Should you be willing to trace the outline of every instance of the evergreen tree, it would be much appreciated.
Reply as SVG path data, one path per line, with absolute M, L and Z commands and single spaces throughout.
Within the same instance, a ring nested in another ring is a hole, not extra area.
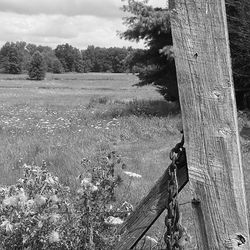
M 137 86 L 142 86 L 150 84 L 156 86 L 157 90 L 163 95 L 166 100 L 173 101 L 178 100 L 178 94 L 175 63 L 171 52 L 172 40 L 169 11 L 161 8 L 154 8 L 151 6 L 147 5 L 147 1 L 140 2 L 135 0 L 128 0 L 128 4 L 123 6 L 123 11 L 130 14 L 124 18 L 124 24 L 128 27 L 125 32 L 121 33 L 121 37 L 128 40 L 137 41 L 143 40 L 148 49 L 135 51 L 130 54 L 128 58 L 136 64 L 141 65 L 145 66 L 140 68 L 140 73 L 138 74 L 140 81 Z
M 143 86 L 149 84 L 155 85 L 160 93 L 168 100 L 175 101 L 179 100 L 178 94 L 175 64 L 172 49 L 172 38 L 169 12 L 167 9 L 157 8 L 147 5 L 147 0 L 141 2 L 134 0 L 127 0 L 127 4 L 123 6 L 123 11 L 130 14 L 124 18 L 124 23 L 127 27 L 126 31 L 121 33 L 121 37 L 133 41 L 144 40 L 147 49 L 132 51 L 126 59 L 126 63 L 132 68 L 133 65 L 139 66 L 139 77 L 140 81 L 138 85 Z M 234 82 L 236 89 L 242 89 L 249 92 L 250 86 L 250 11 L 250 0 L 226 0 L 230 45 L 232 60 Z M 241 93 L 236 92 L 237 101 L 241 99 Z
M 46 64 L 44 59 L 42 55 L 39 51 L 36 51 L 33 55 L 31 59 L 30 65 L 29 69 L 28 74 L 30 78 L 30 79 L 39 80 L 43 80 L 45 78 L 46 72 Z

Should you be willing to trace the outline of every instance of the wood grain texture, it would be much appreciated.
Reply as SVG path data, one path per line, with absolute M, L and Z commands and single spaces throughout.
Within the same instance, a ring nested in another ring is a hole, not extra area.
M 226 17 L 224 0 L 175 0 L 174 7 L 171 11 L 171 21 L 179 91 L 180 98 L 189 172 L 192 193 L 193 197 L 201 200 L 200 205 L 193 205 L 193 218 L 196 230 L 193 236 L 193 241 L 196 241 L 195 248 L 200 250 L 205 249 L 250 249 L 244 183 L 240 147 L 237 120 L 237 115 L 234 92 Z M 243 235 L 246 240 L 245 244 L 238 248 L 239 239 L 238 235 Z
M 144 197 L 133 213 L 128 217 L 127 221 L 123 224 L 119 230 L 120 235 L 121 233 L 121 238 L 117 245 L 115 249 L 118 250 L 127 250 L 132 249 L 141 238 L 148 230 L 162 213 L 165 209 L 168 196 L 168 191 L 166 187 L 168 186 L 167 169 L 161 178 L 160 178 L 150 191 L 146 197 Z M 177 171 L 177 179 L 178 183 L 179 191 L 185 186 L 188 181 L 188 177 L 187 166 L 183 166 L 182 168 Z

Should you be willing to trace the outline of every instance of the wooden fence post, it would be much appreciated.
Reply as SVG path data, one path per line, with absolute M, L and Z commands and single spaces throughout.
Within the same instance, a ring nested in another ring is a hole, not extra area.
M 171 21 L 179 91 L 187 156 L 187 161 L 189 169 L 189 177 L 191 184 L 191 191 L 194 198 L 200 201 L 193 205 L 192 211 L 195 226 L 194 249 L 204 250 L 211 249 L 221 250 L 226 249 L 250 249 L 249 240 L 249 233 L 242 164 L 238 131 L 236 107 L 232 75 L 225 5 L 225 0 L 176 0 L 171 2 Z

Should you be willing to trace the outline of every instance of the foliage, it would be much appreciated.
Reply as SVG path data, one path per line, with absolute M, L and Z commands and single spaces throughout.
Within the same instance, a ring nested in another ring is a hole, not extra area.
M 57 177 L 48 172 L 45 161 L 42 167 L 23 165 L 24 177 L 18 180 L 17 184 L 7 187 L 0 188 L 0 212 L 1 216 L 0 223 L 0 229 L 1 249 L 109 249 L 114 243 L 116 239 L 116 225 L 124 221 L 120 218 L 125 218 L 131 210 L 131 206 L 125 202 L 118 210 L 113 207 L 115 189 L 119 183 L 120 179 L 115 177 L 114 170 L 115 165 L 119 161 L 114 152 L 108 155 L 108 157 L 97 159 L 95 163 L 91 163 L 88 159 L 83 158 L 81 163 L 84 168 L 84 173 L 78 177 L 79 187 L 77 191 L 73 191 L 60 183 Z
M 170 24 L 169 12 L 160 8 L 154 8 L 151 6 L 147 5 L 147 1 L 139 2 L 135 0 L 128 0 L 128 4 L 123 6 L 123 11 L 130 14 L 124 18 L 124 23 L 127 27 L 127 30 L 120 35 L 127 40 L 137 41 L 144 40 L 147 50 L 137 50 L 132 52 L 127 59 L 127 62 L 131 65 L 136 65 L 138 71 L 138 67 L 139 65 L 139 77 L 140 81 L 138 86 L 142 86 L 152 84 L 156 86 L 159 92 L 163 95 L 165 99 L 172 101 L 178 100 L 178 95 L 175 64 L 170 48 L 172 44 L 172 40 Z M 160 51 L 164 48 L 164 53 Z
M 125 66 L 124 61 L 127 56 L 132 49 L 133 48 L 116 48 L 118 47 L 110 48 L 104 48 L 96 47 L 92 46 L 88 46 L 88 48 L 87 49 L 82 51 L 83 59 L 84 59 L 85 71 L 86 72 L 92 71 L 93 72 L 106 72 L 119 73 L 128 71 L 128 68 Z
M 1 68 L 3 68 L 5 73 L 14 74 L 20 74 L 22 70 L 22 56 L 16 45 L 17 44 L 7 42 L 1 49 L 0 52 L 0 62 Z
M 29 70 L 31 58 L 36 51 L 40 52 L 45 60 L 47 72 L 55 72 L 59 73 L 66 72 L 75 72 L 79 73 L 86 72 L 111 72 L 115 73 L 132 72 L 129 67 L 129 64 L 125 63 L 127 57 L 134 49 L 125 47 L 121 48 L 116 47 L 112 48 L 106 48 L 96 47 L 92 45 L 87 47 L 87 49 L 81 51 L 78 49 L 68 44 L 58 45 L 54 50 L 47 46 L 37 45 L 24 42 L 9 43 L 8 41 L 2 48 L 0 54 L 0 69 L 3 68 L 4 72 L 9 73 L 22 72 L 18 69 L 25 71 Z M 15 67 L 20 66 L 16 71 L 12 70 Z
M 143 50 L 136 50 L 132 52 L 127 59 L 127 63 L 131 66 L 136 65 L 140 80 L 139 86 L 150 84 L 155 85 L 163 96 L 168 100 L 178 100 L 178 96 L 175 65 L 171 50 L 172 42 L 169 11 L 161 8 L 154 8 L 148 5 L 148 0 L 144 1 L 128 0 L 126 5 L 123 6 L 123 11 L 129 14 L 124 19 L 124 23 L 127 27 L 126 31 L 121 33 L 121 37 L 129 40 L 136 41 L 144 40 L 147 49 Z M 250 21 L 250 2 L 246 0 L 226 0 L 231 51 L 233 67 L 233 72 L 236 88 L 242 88 L 249 89 L 250 71 Z
M 60 61 L 64 68 L 65 72 L 83 72 L 84 70 L 82 60 L 82 56 L 80 51 L 78 50 L 80 49 L 75 48 L 67 43 L 63 45 L 58 45 L 55 50 L 55 54 L 56 56 Z
M 31 59 L 29 70 L 28 72 L 30 79 L 39 80 L 43 80 L 45 78 L 46 70 L 46 64 L 44 59 L 42 55 L 39 51 L 36 51 L 33 55 Z
M 55 58 L 52 63 L 52 72 L 58 74 L 63 73 L 64 71 L 63 67 L 60 61 L 56 58 Z
M 234 81 L 236 89 L 236 94 L 238 107 L 243 108 L 250 107 L 250 103 L 247 104 L 247 94 L 249 97 L 250 89 L 250 27 L 250 2 L 246 0 L 226 0 L 227 4 L 228 24 L 229 31 L 230 45 L 232 60 L 233 71 Z

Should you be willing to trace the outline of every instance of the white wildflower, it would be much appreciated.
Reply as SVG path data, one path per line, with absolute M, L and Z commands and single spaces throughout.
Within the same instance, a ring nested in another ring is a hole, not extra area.
M 28 209 L 32 209 L 34 207 L 35 203 L 36 202 L 32 199 L 31 199 L 27 201 L 26 204 L 26 205 Z
M 35 202 L 38 207 L 44 205 L 45 204 L 47 199 L 45 199 L 47 198 L 41 195 L 37 195 L 35 198 Z
M 104 220 L 105 223 L 109 225 L 119 225 L 123 223 L 124 222 L 121 218 L 117 217 L 110 216 Z
M 80 195 L 84 194 L 84 190 L 85 189 L 81 188 L 77 190 L 77 193 Z
M 59 233 L 56 231 L 52 231 L 50 235 L 49 236 L 49 242 L 51 243 L 55 243 L 60 241 Z
M 37 225 L 39 227 L 37 228 L 42 228 L 43 226 L 43 222 L 41 221 L 39 221 Z
M 13 225 L 9 222 L 11 221 L 5 220 L 0 226 L 2 228 L 4 228 L 7 233 L 10 232 L 14 231 L 13 230 Z
M 21 189 L 17 196 L 16 196 L 20 203 L 21 201 L 22 205 L 24 203 L 28 200 L 28 198 L 23 189 Z
M 7 224 L 10 223 L 8 220 L 5 220 L 5 222 L 4 220 L 0 226 L 2 228 L 6 227 Z
M 89 187 L 90 191 L 93 192 L 97 191 L 98 189 L 99 188 L 95 185 L 91 183 L 91 185 Z
M 50 176 L 46 178 L 45 182 L 51 185 L 54 185 L 55 183 L 55 182 L 52 176 Z
M 0 193 L 6 193 L 7 189 L 7 187 L 0 187 Z
M 6 224 L 6 232 L 8 233 L 13 231 L 13 225 L 11 223 L 7 223 L 9 224 Z
M 15 196 L 10 196 L 12 197 L 8 197 L 4 199 L 2 205 L 3 203 L 3 207 L 13 206 L 13 207 L 17 206 L 18 200 L 19 199 Z
M 139 178 L 143 177 L 139 174 L 133 173 L 134 172 L 124 171 L 124 173 L 130 177 Z
M 59 203 L 60 201 L 60 200 L 57 195 L 53 195 L 49 197 L 51 198 L 49 199 L 53 202 L 51 203 Z
M 32 179 L 31 179 L 27 181 L 27 186 L 33 187 L 35 184 L 34 180 Z
M 62 217 L 58 214 L 55 213 L 51 215 L 50 220 L 49 218 L 50 223 L 57 223 L 61 218 Z
M 126 201 L 124 202 L 123 203 L 120 208 L 119 210 L 133 211 L 134 209 L 133 210 L 133 205 L 129 203 Z
M 92 179 L 90 178 L 84 178 L 83 180 L 82 178 L 81 185 L 81 186 L 85 187 L 89 187 L 92 183 L 91 184 Z

